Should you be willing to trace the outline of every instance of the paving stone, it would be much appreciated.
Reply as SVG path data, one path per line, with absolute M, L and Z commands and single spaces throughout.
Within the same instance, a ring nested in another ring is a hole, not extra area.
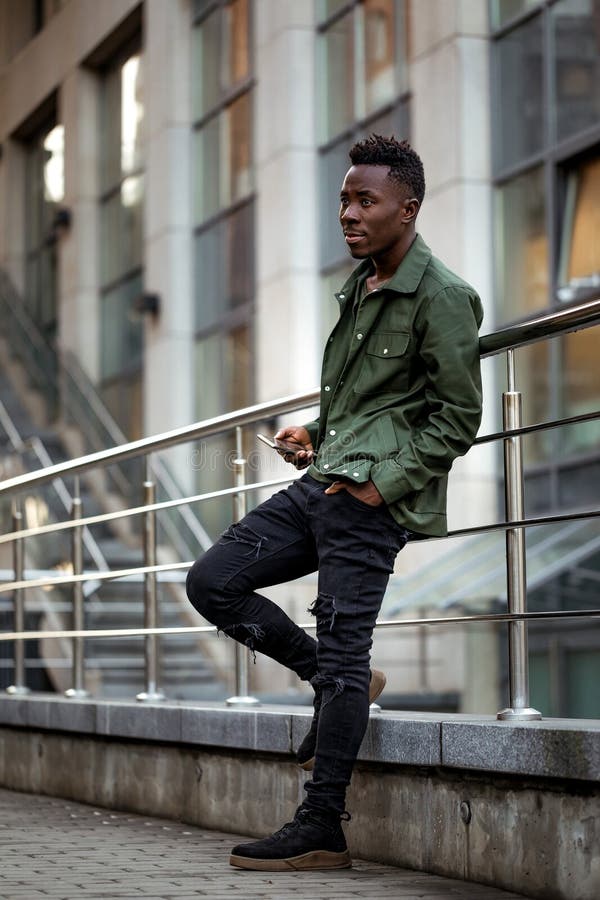
M 515 894 L 432 875 L 356 860 L 353 868 L 337 872 L 279 873 L 247 872 L 230 868 L 228 863 L 230 846 L 245 838 L 165 820 L 121 813 L 63 800 L 0 789 L 0 819 L 7 827 L 0 829 L 0 857 L 2 861 L 0 900 L 147 900 L 190 900 L 194 898 L 256 900 L 349 900 L 384 900 L 388 897 L 427 900 L 520 900 Z

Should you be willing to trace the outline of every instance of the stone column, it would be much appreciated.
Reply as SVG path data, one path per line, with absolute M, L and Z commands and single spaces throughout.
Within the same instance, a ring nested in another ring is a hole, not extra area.
M 193 421 L 193 323 L 192 244 L 191 171 L 191 19 L 190 4 L 184 0 L 147 0 L 145 6 L 144 87 L 145 109 L 146 184 L 144 261 L 145 269 L 145 291 L 158 294 L 160 301 L 160 312 L 157 318 L 147 315 L 145 325 L 144 398 L 144 431 L 149 435 L 182 426 Z M 184 447 L 177 475 L 186 480 L 187 452 Z M 192 476 L 190 468 L 188 481 L 191 488 Z
M 493 258 L 491 213 L 489 49 L 487 4 L 474 0 L 430 0 L 426 3 L 412 1 L 410 15 L 412 56 L 410 71 L 412 143 L 423 159 L 427 185 L 426 198 L 418 220 L 418 228 L 435 254 L 454 271 L 473 285 L 480 294 L 486 311 L 482 333 L 493 329 L 492 264 Z M 453 528 L 484 521 L 495 511 L 495 451 L 491 448 L 474 450 L 468 459 L 456 461 L 450 487 L 449 510 Z M 499 405 L 493 393 L 492 362 L 484 362 L 484 418 L 480 432 L 494 430 L 497 424 Z
M 482 334 L 494 328 L 492 272 L 493 258 L 491 208 L 489 33 L 487 4 L 474 0 L 429 0 L 425 3 L 411 0 L 411 60 L 410 71 L 412 143 L 423 159 L 427 185 L 426 197 L 417 225 L 435 255 L 478 290 L 484 305 L 485 316 Z M 486 523 L 496 520 L 496 447 L 486 444 L 455 463 L 449 481 L 448 512 L 451 529 Z M 467 682 L 463 698 L 464 709 L 490 712 L 497 689 L 497 663 L 498 647 L 493 627 L 472 633 L 467 625 L 464 666 Z M 500 401 L 494 390 L 494 361 L 488 360 L 483 363 L 484 393 L 484 414 L 480 433 L 495 431 L 499 424 Z M 456 540 L 441 543 L 438 553 L 461 552 L 464 566 L 469 566 L 468 545 Z M 429 545 L 410 551 L 416 564 L 435 564 L 436 547 Z M 504 537 L 498 537 L 500 555 Z
M 263 0 L 255 5 L 255 52 L 257 83 L 254 93 L 255 167 L 257 198 L 256 232 L 257 254 L 256 332 L 257 400 L 265 400 L 313 387 L 317 384 L 321 349 L 318 336 L 318 226 L 315 200 L 317 193 L 314 62 L 315 47 L 314 8 L 312 0 Z

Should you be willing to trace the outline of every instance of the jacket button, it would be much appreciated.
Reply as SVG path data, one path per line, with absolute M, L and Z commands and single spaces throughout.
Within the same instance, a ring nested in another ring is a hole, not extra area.
M 359 472 L 354 472 L 352 473 L 354 477 L 358 477 L 359 476 Z
M 335 436 L 336 435 L 336 431 L 333 429 L 332 428 L 329 432 L 329 433 L 331 436 Z
M 329 467 L 329 464 L 324 464 L 323 468 L 326 469 L 330 468 Z
M 345 300 L 345 295 L 344 293 L 340 293 L 339 296 L 339 298 L 343 300 L 344 298 Z
M 363 338 L 363 334 L 358 332 L 356 336 L 357 340 L 361 340 Z
M 385 348 L 383 351 L 384 354 L 387 354 L 388 352 L 388 348 Z
M 327 386 L 324 386 L 324 391 L 329 392 L 331 389 L 329 385 L 325 385 Z

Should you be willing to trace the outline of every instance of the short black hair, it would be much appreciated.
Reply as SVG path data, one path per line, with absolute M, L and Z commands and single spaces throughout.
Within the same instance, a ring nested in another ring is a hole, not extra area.
M 422 204 L 425 192 L 425 179 L 423 165 L 421 159 L 406 140 L 398 141 L 392 136 L 388 138 L 377 134 L 371 134 L 366 138 L 354 144 L 349 151 L 349 156 L 353 165 L 381 165 L 390 167 L 389 177 L 401 184 L 407 186 L 415 198 Z

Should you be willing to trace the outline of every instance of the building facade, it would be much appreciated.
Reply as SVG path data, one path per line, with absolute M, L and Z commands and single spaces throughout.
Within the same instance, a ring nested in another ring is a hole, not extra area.
M 351 268 L 337 221 L 337 199 L 350 143 L 373 130 L 408 138 L 423 158 L 428 187 L 418 226 L 433 252 L 478 289 L 485 306 L 485 329 L 598 294 L 600 282 L 600 0 L 235 0 L 0 0 L 0 264 L 16 287 L 29 314 L 60 356 L 72 355 L 127 438 L 158 433 L 246 405 L 309 389 L 317 384 L 322 343 L 336 315 L 333 294 Z M 594 330 L 524 350 L 518 365 L 528 422 L 597 409 L 600 390 Z M 585 504 L 600 458 L 598 420 L 536 436 L 525 441 L 529 509 L 537 511 Z M 455 465 L 450 494 L 451 525 L 458 528 L 491 520 L 498 505 L 498 455 L 493 447 L 479 447 Z M 504 373 L 491 359 L 484 364 L 485 413 L 482 431 L 497 430 Z M 224 484 L 229 473 L 199 470 L 181 455 L 177 470 L 186 488 Z M 596 641 L 577 664 L 590 676 L 600 671 Z M 540 676 L 547 685 L 548 645 L 539 637 Z M 413 550 L 412 569 L 429 559 L 427 547 Z M 441 650 L 439 674 L 454 671 Z

